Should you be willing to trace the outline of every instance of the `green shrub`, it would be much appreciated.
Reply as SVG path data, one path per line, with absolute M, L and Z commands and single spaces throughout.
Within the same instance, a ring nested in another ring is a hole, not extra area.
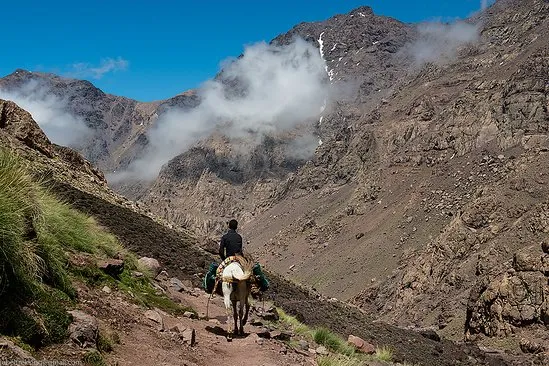
M 87 364 L 91 366 L 106 366 L 106 365 L 101 354 L 96 350 L 92 350 L 88 352 L 83 356 L 82 360 Z
M 54 289 L 48 290 L 44 289 L 36 293 L 32 304 L 23 308 L 19 304 L 12 302 L 8 302 L 6 306 L 0 310 L 0 324 L 6 333 L 10 335 L 19 337 L 23 342 L 36 348 L 46 345 L 60 342 L 66 338 L 68 325 L 71 323 L 71 317 L 66 311 L 66 307 L 69 303 L 66 294 Z
M 313 331 L 313 338 L 316 343 L 323 345 L 328 349 L 333 352 L 338 353 L 349 356 L 354 355 L 355 351 L 354 347 L 350 345 L 344 340 L 340 337 L 332 332 L 326 328 L 322 327 Z
M 103 353 L 107 353 L 113 351 L 114 347 L 114 343 L 115 343 L 110 335 L 106 334 L 100 333 L 97 342 L 97 348 L 99 351 Z

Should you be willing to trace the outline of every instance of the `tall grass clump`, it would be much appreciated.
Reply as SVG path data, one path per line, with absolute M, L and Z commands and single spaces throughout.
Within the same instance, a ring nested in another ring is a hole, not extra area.
M 43 259 L 37 255 L 37 243 L 31 239 L 36 235 L 31 224 L 39 214 L 37 192 L 37 185 L 16 157 L 0 148 L 0 306 L 6 296 L 25 297 L 32 293 L 36 290 L 36 283 L 43 273 Z
M 87 252 L 99 257 L 106 256 L 112 257 L 123 249 L 114 236 L 100 228 L 93 219 L 56 200 L 40 182 L 35 181 L 22 161 L 13 154 L 0 147 L 0 333 L 21 337 L 23 341 L 36 346 L 59 341 L 65 336 L 70 317 L 65 310 L 65 306 L 76 298 L 76 293 L 71 283 L 67 252 Z

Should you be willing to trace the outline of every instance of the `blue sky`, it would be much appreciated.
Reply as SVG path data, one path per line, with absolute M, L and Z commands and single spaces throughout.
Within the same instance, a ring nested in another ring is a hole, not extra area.
M 5 2 L 2 6 L 3 55 L 0 59 L 0 76 L 6 75 L 18 68 L 56 73 L 89 80 L 106 92 L 145 101 L 164 99 L 199 85 L 216 74 L 223 59 L 240 55 L 245 45 L 261 41 L 268 41 L 300 22 L 323 20 L 336 14 L 345 13 L 361 5 L 371 6 L 376 14 L 391 16 L 405 22 L 417 22 L 425 20 L 464 18 L 481 8 L 481 0 L 428 0 L 420 1 L 398 0 L 312 0 L 308 1 L 290 0 L 264 1 L 257 0 L 167 1 L 110 1 L 98 0 L 85 2 L 29 0 Z

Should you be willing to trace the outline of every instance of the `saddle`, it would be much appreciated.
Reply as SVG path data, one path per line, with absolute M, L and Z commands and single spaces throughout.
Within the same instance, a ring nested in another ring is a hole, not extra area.
M 217 294 L 222 295 L 221 290 L 221 286 L 216 286 L 220 282 L 224 282 L 235 283 L 236 281 L 222 277 L 223 270 L 230 264 L 236 262 L 240 262 L 240 260 L 246 260 L 245 258 L 238 256 L 230 256 L 224 260 L 221 264 L 211 263 L 209 270 L 204 279 L 203 286 L 207 293 L 211 293 L 215 291 Z M 252 287 L 252 294 L 255 294 L 266 291 L 269 287 L 269 283 L 262 271 L 259 263 L 255 263 L 253 267 L 253 273 L 250 279 Z

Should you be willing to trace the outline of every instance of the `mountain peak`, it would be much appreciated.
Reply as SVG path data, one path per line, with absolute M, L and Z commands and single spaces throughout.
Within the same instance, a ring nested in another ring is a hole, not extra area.
M 349 15 L 366 17 L 373 16 L 374 16 L 374 13 L 372 8 L 368 6 L 361 6 L 353 10 L 349 13 Z

